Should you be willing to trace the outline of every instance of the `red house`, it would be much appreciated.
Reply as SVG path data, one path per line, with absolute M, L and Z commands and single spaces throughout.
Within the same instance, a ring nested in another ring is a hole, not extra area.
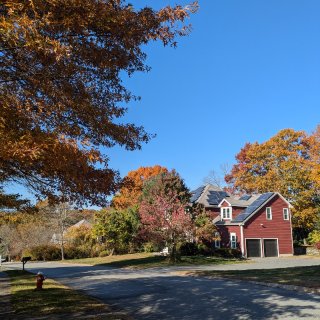
M 240 197 L 232 196 L 226 192 L 211 185 L 207 185 L 199 188 L 192 192 L 191 202 L 202 204 L 210 213 L 219 233 L 220 240 L 215 240 L 215 246 L 219 248 L 221 247 L 240 249 L 244 257 L 275 257 L 293 254 L 293 247 L 292 232 L 290 208 L 292 207 L 288 201 L 280 194 L 276 192 L 269 192 L 262 194 L 245 195 Z

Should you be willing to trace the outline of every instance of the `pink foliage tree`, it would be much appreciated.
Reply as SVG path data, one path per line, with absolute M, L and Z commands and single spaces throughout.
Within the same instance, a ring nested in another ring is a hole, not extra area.
M 175 171 L 171 171 L 152 178 L 145 183 L 139 211 L 142 225 L 142 232 L 145 238 L 154 241 L 161 242 L 165 242 L 169 248 L 170 260 L 175 261 L 179 258 L 177 247 L 178 243 L 190 239 L 193 232 L 193 223 L 190 215 L 186 209 L 190 198 L 190 194 L 183 181 Z

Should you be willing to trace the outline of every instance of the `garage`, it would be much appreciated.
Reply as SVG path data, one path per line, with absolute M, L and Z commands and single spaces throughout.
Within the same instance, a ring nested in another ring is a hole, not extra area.
M 264 239 L 264 256 L 267 257 L 278 257 L 278 243 L 277 239 Z
M 246 239 L 246 243 L 247 255 L 248 258 L 255 257 L 261 257 L 261 240 L 259 239 Z

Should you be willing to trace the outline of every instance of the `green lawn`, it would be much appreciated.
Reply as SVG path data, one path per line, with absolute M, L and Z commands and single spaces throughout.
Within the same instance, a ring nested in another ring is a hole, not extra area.
M 320 266 L 308 266 L 306 267 L 298 267 L 278 269 L 249 270 L 233 271 L 209 271 L 193 272 L 192 275 L 202 276 L 223 277 L 231 279 L 247 280 L 252 281 L 286 284 L 291 285 L 302 286 L 312 288 L 320 288 Z
M 155 267 L 161 267 L 171 265 L 173 265 L 169 262 L 167 257 L 160 256 L 156 256 L 152 253 L 135 253 L 137 254 L 116 255 L 112 256 L 104 257 L 81 259 L 65 260 L 65 262 L 71 263 L 75 263 L 95 265 L 103 265 L 112 267 L 125 268 L 139 269 Z M 183 256 L 180 261 L 175 265 L 186 266 L 194 265 L 215 264 L 223 264 L 238 263 L 242 260 L 234 259 L 227 259 L 216 257 L 194 256 Z
M 43 290 L 34 290 L 36 282 L 35 275 L 25 271 L 6 271 L 11 280 L 12 306 L 15 317 L 21 319 L 27 317 L 29 318 L 35 316 L 51 317 L 58 316 L 62 316 L 71 319 L 77 318 L 82 319 L 92 319 L 93 314 L 95 319 L 105 319 L 109 320 L 122 319 L 129 319 L 126 315 L 113 312 L 109 307 L 97 300 L 73 290 L 55 281 L 48 279 L 44 280 Z

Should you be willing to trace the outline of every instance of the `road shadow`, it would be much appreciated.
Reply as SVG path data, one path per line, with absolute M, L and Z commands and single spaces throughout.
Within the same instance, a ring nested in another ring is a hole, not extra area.
M 247 319 L 251 320 L 262 319 L 320 319 L 320 296 L 296 292 L 278 288 L 274 288 L 237 281 L 184 276 L 173 276 L 164 269 L 162 274 L 160 270 L 143 270 L 135 271 L 123 269 L 115 269 L 103 267 L 75 266 L 61 265 L 57 269 L 54 265 L 43 270 L 47 275 L 71 287 L 98 298 L 116 308 L 123 309 L 136 319 L 183 319 L 187 320 L 196 319 L 206 320 L 221 319 Z

